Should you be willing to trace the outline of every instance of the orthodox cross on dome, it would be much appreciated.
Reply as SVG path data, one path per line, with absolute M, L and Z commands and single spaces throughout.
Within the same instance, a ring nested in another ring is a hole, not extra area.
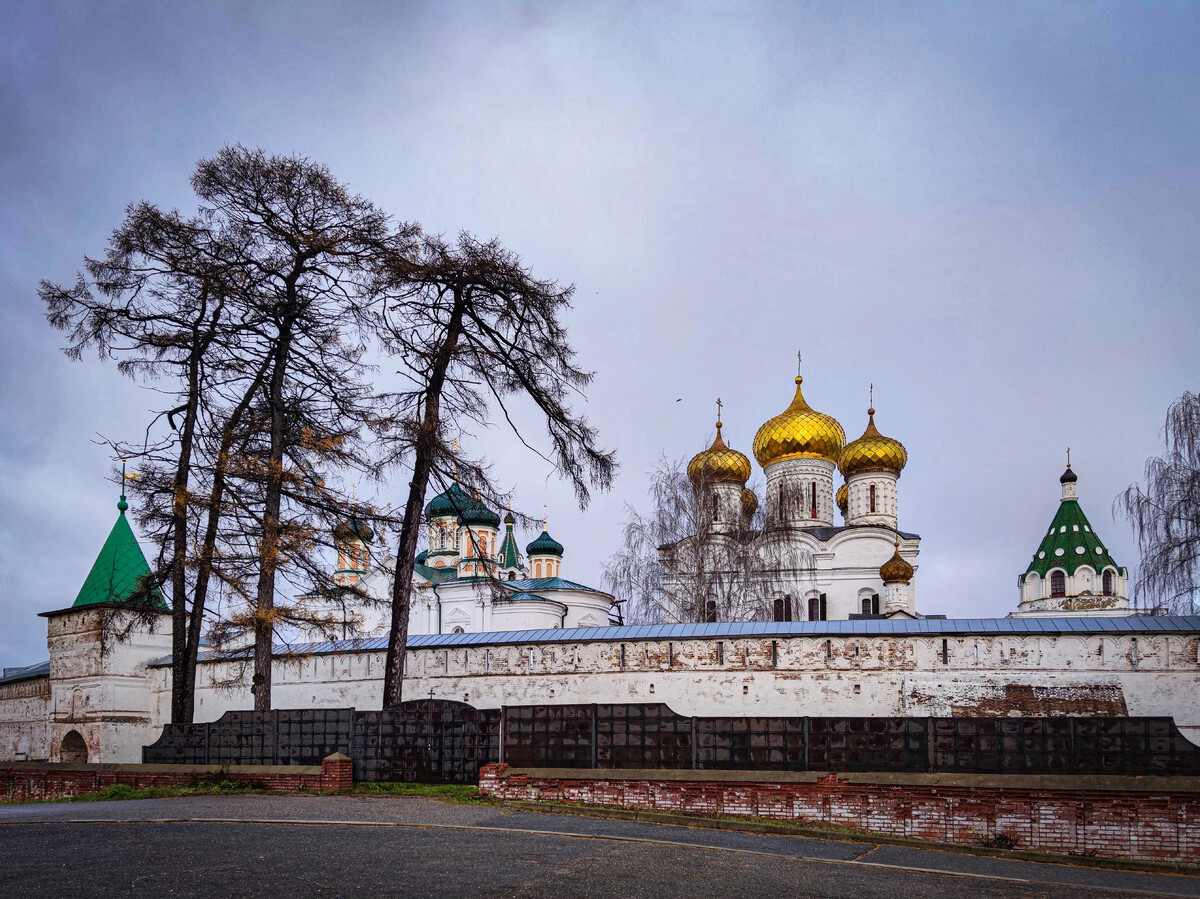
M 717 419 L 716 426 L 719 431 L 722 426 L 722 401 L 719 396 L 716 401 L 717 411 Z
M 798 350 L 797 355 L 797 377 L 801 377 L 802 375 L 801 369 L 802 355 L 801 351 Z
M 869 385 L 869 407 L 871 410 L 871 414 L 873 414 L 873 381 Z
M 1067 461 L 1066 464 L 1069 469 L 1071 465 L 1070 458 L 1070 453 L 1071 451 L 1069 445 L 1066 451 L 1066 455 Z
M 547 507 L 546 503 L 543 503 L 543 531 L 546 532 L 548 525 L 548 518 Z
M 119 511 L 123 515 L 128 508 L 128 505 L 125 490 L 127 479 L 126 466 L 127 460 L 122 457 L 121 486 L 121 492 L 118 504 Z

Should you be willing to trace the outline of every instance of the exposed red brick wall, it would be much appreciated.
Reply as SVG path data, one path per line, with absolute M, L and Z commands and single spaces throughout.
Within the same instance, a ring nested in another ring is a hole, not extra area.
M 1006 835 L 1018 848 L 1074 855 L 1200 863 L 1200 794 L 1194 792 L 1052 789 L 964 785 L 871 783 L 857 776 L 852 783 L 831 774 L 811 782 L 749 782 L 698 780 L 633 780 L 559 777 L 512 771 L 505 765 L 488 765 L 481 770 L 480 790 L 499 799 L 557 801 L 707 816 L 723 815 L 781 820 L 800 824 L 816 822 L 854 827 L 880 834 L 945 842 L 980 845 Z
M 320 768 L 298 766 L 291 770 L 272 767 L 236 766 L 219 770 L 214 766 L 109 765 L 67 766 L 45 763 L 17 763 L 0 768 L 0 801 L 17 801 L 68 798 L 98 791 L 115 784 L 124 784 L 134 788 L 185 786 L 222 781 L 235 781 L 260 789 L 282 792 L 323 791 L 345 792 L 353 789 L 353 762 L 348 757 L 334 755 L 325 760 Z

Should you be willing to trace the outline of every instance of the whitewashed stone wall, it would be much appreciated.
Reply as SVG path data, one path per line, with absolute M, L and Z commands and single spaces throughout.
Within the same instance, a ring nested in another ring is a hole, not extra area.
M 947 637 L 933 637 L 805 638 L 572 643 L 420 649 L 408 652 L 405 698 L 451 698 L 487 708 L 519 704 L 617 702 L 664 702 L 680 714 L 711 715 L 914 716 L 1089 715 L 1173 716 L 1184 734 L 1200 743 L 1200 635 L 1158 636 Z M 277 707 L 380 707 L 384 653 L 344 652 L 276 663 L 273 704 Z M 227 680 L 238 671 L 229 663 L 204 665 L 197 701 L 197 720 L 214 720 L 227 710 L 250 708 L 248 688 L 220 691 L 211 686 L 213 679 Z M 165 722 L 169 708 L 169 671 L 153 669 L 155 719 Z
M 49 756 L 49 715 L 50 681 L 48 677 L 42 677 L 0 685 L 0 760 L 47 760 Z

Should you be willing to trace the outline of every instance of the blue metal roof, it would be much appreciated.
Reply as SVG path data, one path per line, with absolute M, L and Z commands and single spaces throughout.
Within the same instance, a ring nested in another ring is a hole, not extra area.
M 3 676 L 0 676 L 0 684 L 11 683 L 43 677 L 48 677 L 50 672 L 50 660 L 45 661 L 37 664 L 18 668 L 3 668 Z
M 960 619 L 875 619 L 838 621 L 784 622 L 700 623 L 620 626 L 409 636 L 408 649 L 465 647 L 494 645 L 569 643 L 596 641 L 612 642 L 663 639 L 670 640 L 763 637 L 791 637 L 1020 635 L 1200 633 L 1200 616 L 1136 616 L 1121 617 Z M 387 650 L 387 637 L 366 639 L 278 645 L 273 648 L 274 655 L 301 655 L 380 651 Z M 218 657 L 214 651 L 200 652 L 201 661 Z M 170 656 L 154 662 L 155 666 L 170 665 Z

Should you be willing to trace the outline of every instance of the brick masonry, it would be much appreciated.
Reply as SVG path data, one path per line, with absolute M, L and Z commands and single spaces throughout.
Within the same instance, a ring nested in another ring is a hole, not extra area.
M 960 844 L 992 845 L 1080 856 L 1199 863 L 1200 852 L 1200 782 L 1193 778 L 1172 779 L 1169 784 L 1156 783 L 1154 778 L 1114 777 L 995 777 L 963 775 L 766 775 L 720 780 L 713 777 L 723 772 L 632 772 L 573 771 L 565 769 L 517 769 L 501 764 L 481 769 L 480 790 L 498 799 L 555 801 L 706 816 L 734 816 L 847 826 L 885 835 Z
M 113 785 L 122 784 L 135 788 L 187 786 L 224 781 L 240 782 L 255 788 L 279 792 L 346 792 L 354 789 L 353 760 L 339 753 L 325 758 L 320 766 L 256 766 L 96 764 L 74 766 L 40 762 L 10 763 L 0 768 L 0 801 L 23 801 L 68 798 L 98 791 Z

